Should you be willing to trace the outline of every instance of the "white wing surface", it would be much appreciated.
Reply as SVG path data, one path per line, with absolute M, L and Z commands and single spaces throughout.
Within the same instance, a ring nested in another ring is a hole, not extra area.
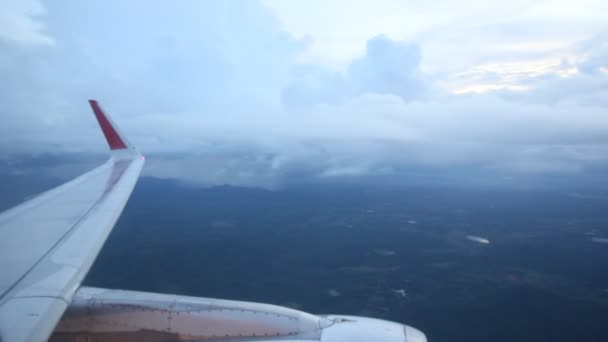
M 135 185 L 144 164 L 144 158 L 133 148 L 93 99 L 90 103 L 111 150 L 111 158 L 101 166 L 69 182 L 42 194 L 0 215 L 0 342 L 27 341 L 44 341 L 49 337 L 88 271 L 122 211 Z

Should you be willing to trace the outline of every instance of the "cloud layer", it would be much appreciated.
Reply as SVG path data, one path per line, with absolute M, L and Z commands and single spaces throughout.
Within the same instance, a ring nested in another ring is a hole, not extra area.
M 608 111 L 608 40 L 597 13 L 588 15 L 588 25 L 578 25 L 586 13 L 573 13 L 571 18 L 516 2 L 503 9 L 503 19 L 488 16 L 497 8 L 455 13 L 452 20 L 444 13 L 434 13 L 424 6 L 400 7 L 391 2 L 372 11 L 384 11 L 386 25 L 373 18 L 367 26 L 353 21 L 364 6 L 356 2 L 350 10 L 337 2 L 321 6 L 342 8 L 348 15 L 338 19 L 333 32 L 328 26 L 326 36 L 298 21 L 288 11 L 298 9 L 298 1 L 289 6 L 267 1 L 178 2 L 114 1 L 90 5 L 77 1 L 43 3 L 32 1 L 0 5 L 0 75 L 4 81 L 0 99 L 0 155 L 55 152 L 101 152 L 104 145 L 86 106 L 86 98 L 97 97 L 140 149 L 160 157 L 150 165 L 150 174 L 210 183 L 271 184 L 280 178 L 312 174 L 319 178 L 366 175 L 386 175 L 423 167 L 484 169 L 499 173 L 555 173 L 580 174 L 603 167 L 607 163 Z M 360 48 L 346 47 L 339 54 L 329 48 L 325 59 L 317 48 L 329 42 L 344 42 Z M 559 42 L 550 28 L 557 25 L 577 27 Z M 402 28 L 392 20 L 400 9 L 399 18 L 413 20 Z M 433 20 L 415 25 L 418 13 Z M 350 24 L 357 37 L 344 36 Z M 484 7 L 471 1 L 465 7 Z

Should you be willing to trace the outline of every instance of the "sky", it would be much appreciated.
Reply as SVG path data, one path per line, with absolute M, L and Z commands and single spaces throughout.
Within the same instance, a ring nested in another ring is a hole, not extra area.
M 105 145 L 85 100 L 97 98 L 130 139 L 149 159 L 146 174 L 206 184 L 274 185 L 279 178 L 390 175 L 409 169 L 486 170 L 504 175 L 535 174 L 584 175 L 594 170 L 608 170 L 608 1 L 431 1 L 363 0 L 161 1 L 82 1 L 0 0 L 0 118 L 0 158 L 51 153 L 103 153 Z

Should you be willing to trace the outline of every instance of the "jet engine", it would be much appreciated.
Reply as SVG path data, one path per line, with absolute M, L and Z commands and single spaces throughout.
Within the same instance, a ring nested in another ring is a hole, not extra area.
M 110 341 L 194 341 L 198 340 L 211 341 L 251 341 L 268 342 L 272 341 L 327 342 L 426 342 L 426 336 L 415 328 L 397 323 L 375 319 L 351 316 L 329 315 L 315 315 L 280 306 L 256 303 L 129 291 L 82 287 L 75 295 L 71 303 L 49 341 L 99 342 Z

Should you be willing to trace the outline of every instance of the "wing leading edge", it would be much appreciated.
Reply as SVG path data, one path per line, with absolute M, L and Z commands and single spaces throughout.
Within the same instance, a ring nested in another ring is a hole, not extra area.
M 137 181 L 145 160 L 132 146 L 94 100 L 89 100 L 90 104 L 111 150 L 111 157 L 106 163 L 75 179 L 5 212 L 0 214 L 0 341 L 45 341 L 52 332 L 92 264 L 122 211 Z

